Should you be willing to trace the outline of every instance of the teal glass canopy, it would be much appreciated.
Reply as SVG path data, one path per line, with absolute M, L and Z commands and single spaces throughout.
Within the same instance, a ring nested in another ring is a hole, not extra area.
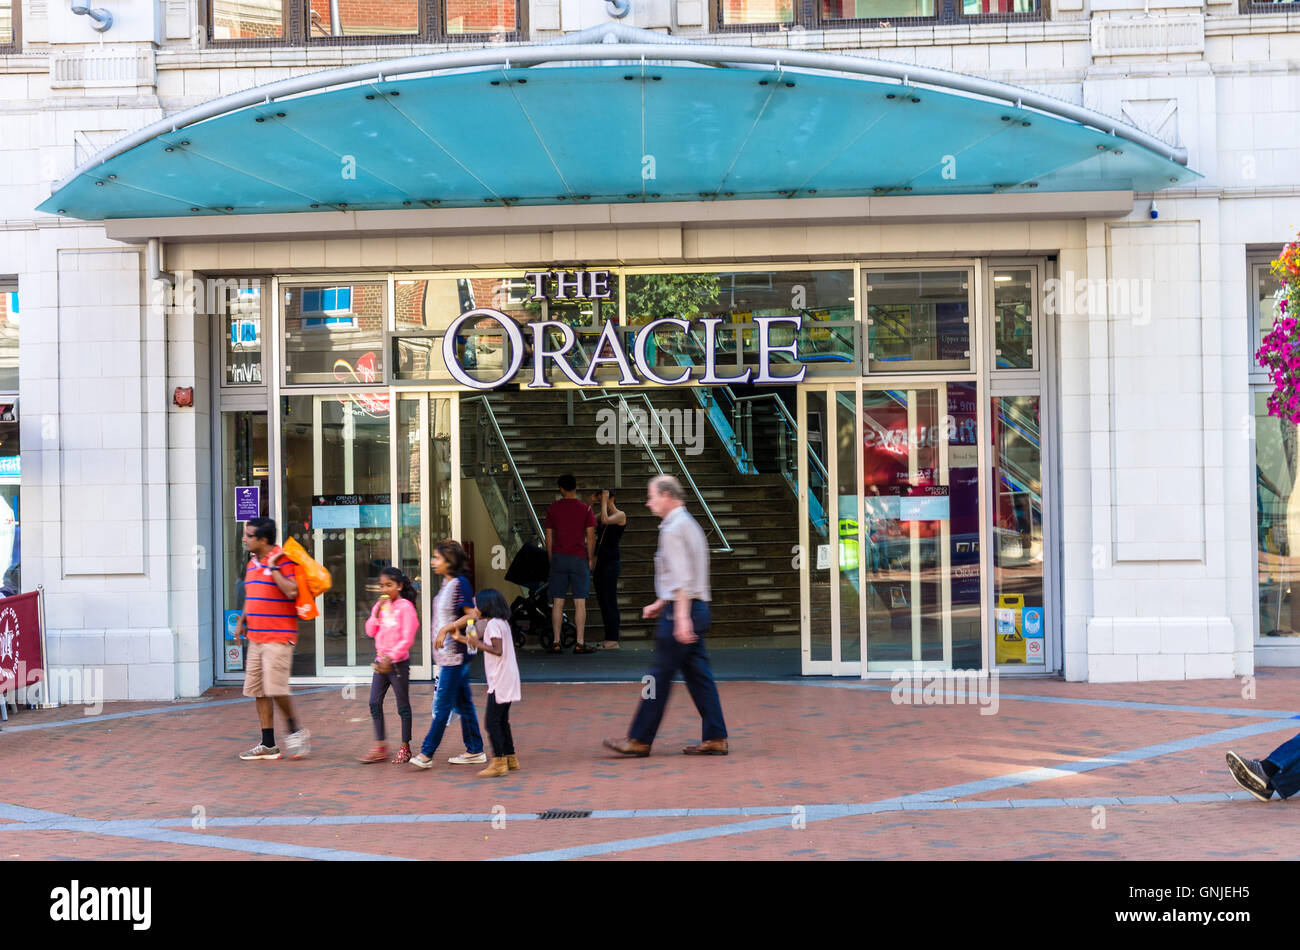
M 731 68 L 691 64 L 610 63 L 486 67 L 390 79 L 381 77 L 249 104 L 150 135 L 126 150 L 113 149 L 79 169 L 37 210 L 88 220 L 120 218 L 356 210 L 719 200 L 761 198 L 1159 190 L 1202 177 L 1168 156 L 1120 135 L 1042 110 L 928 85 L 779 66 Z

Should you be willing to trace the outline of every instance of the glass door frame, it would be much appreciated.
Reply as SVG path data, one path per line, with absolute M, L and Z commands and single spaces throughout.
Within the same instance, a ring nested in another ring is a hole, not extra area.
M 397 400 L 402 399 L 420 402 L 421 499 L 420 522 L 422 557 L 429 551 L 428 497 L 431 490 L 429 403 L 431 397 L 451 399 L 451 510 L 452 535 L 459 538 L 461 529 L 459 390 L 448 388 L 390 386 L 365 390 L 385 393 L 389 401 L 388 433 L 389 437 L 390 563 L 400 564 L 400 493 L 396 491 L 397 419 Z M 320 409 L 324 400 L 335 399 L 354 390 L 337 387 L 295 387 L 275 394 L 274 431 L 270 441 L 272 472 L 272 516 L 283 525 L 282 501 L 283 497 L 282 428 L 280 396 L 311 397 L 313 401 L 313 494 L 322 494 L 322 438 Z M 294 682 L 332 682 L 352 680 L 367 675 L 369 665 L 356 656 L 356 632 L 348 633 L 348 652 L 352 665 L 325 666 L 324 614 L 315 621 L 315 674 L 309 677 L 295 677 Z M 419 609 L 423 664 L 411 668 L 411 679 L 427 680 L 432 678 L 431 636 L 428 622 L 431 595 L 428 582 L 421 585 Z M 313 540 L 312 556 L 321 560 L 320 538 Z M 356 584 L 350 566 L 347 572 L 349 584 Z M 355 602 L 357 592 L 349 591 L 349 600 Z
M 459 539 L 462 531 L 460 415 L 459 396 L 465 390 L 448 387 L 415 387 L 404 385 L 389 387 L 390 413 L 390 494 L 392 533 L 392 563 L 400 566 L 401 519 L 401 498 L 398 489 L 398 401 L 416 401 L 419 411 L 420 455 L 419 550 L 426 563 L 420 564 L 422 581 L 419 592 L 420 641 L 422 646 L 423 665 L 410 667 L 411 680 L 432 680 L 432 636 L 430 623 L 433 593 L 429 572 L 433 539 L 430 535 L 429 501 L 433 490 L 430 426 L 431 422 L 431 399 L 446 399 L 450 400 L 450 507 L 451 537 Z
M 840 610 L 840 569 L 838 519 L 838 443 L 832 444 L 837 435 L 838 393 L 855 393 L 855 447 L 862 444 L 861 396 L 863 380 L 858 376 L 850 379 L 799 384 L 797 388 L 797 430 L 805 439 L 808 432 L 807 405 L 809 392 L 825 393 L 826 399 L 826 418 L 822 420 L 822 436 L 826 458 L 827 498 L 836 508 L 826 510 L 827 528 L 827 545 L 830 552 L 830 660 L 812 659 L 811 598 L 812 571 L 817 555 L 817 547 L 810 534 L 808 448 L 806 441 L 799 447 L 797 471 L 798 501 L 800 568 L 801 674 L 808 675 L 863 676 L 862 660 L 844 660 Z M 857 545 L 860 573 L 861 553 L 864 549 L 863 487 L 860 470 L 856 479 L 858 518 Z M 866 599 L 859 596 L 860 657 L 865 657 L 865 621 Z
M 869 660 L 868 645 L 867 598 L 859 595 L 859 661 L 844 661 L 840 609 L 840 577 L 838 536 L 828 540 L 831 553 L 830 564 L 831 660 L 811 659 L 811 575 L 815 549 L 810 538 L 807 448 L 799 453 L 798 480 L 805 489 L 799 493 L 799 509 L 801 565 L 801 672 L 805 675 L 859 676 L 864 679 L 893 679 L 898 671 L 950 670 L 952 653 L 951 577 L 941 586 L 944 659 L 903 663 Z M 829 418 L 823 422 L 824 437 L 835 431 L 835 394 L 855 394 L 855 455 L 860 469 L 856 477 L 859 571 L 866 546 L 865 487 L 862 476 L 863 416 L 864 393 L 896 389 L 935 392 L 937 406 L 946 406 L 947 385 L 958 382 L 976 385 L 977 465 L 980 474 L 990 472 L 986 442 L 990 396 L 980 392 L 978 375 L 967 373 L 937 379 L 933 374 L 848 379 L 799 385 L 797 403 L 799 432 L 807 433 L 807 393 L 825 391 Z M 989 669 L 992 593 L 990 579 L 990 494 L 987 486 L 978 492 L 980 555 L 980 569 L 981 670 Z M 838 487 L 838 450 L 827 444 L 827 482 Z M 947 468 L 948 441 L 941 442 L 941 467 Z M 941 543 L 940 550 L 947 556 L 948 545 Z M 828 526 L 837 520 L 827 513 Z

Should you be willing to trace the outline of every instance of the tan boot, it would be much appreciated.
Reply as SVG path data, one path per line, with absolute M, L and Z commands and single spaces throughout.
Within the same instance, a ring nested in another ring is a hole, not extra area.
M 516 755 L 511 754 L 506 757 L 509 771 L 519 770 L 520 767 Z
M 506 757 L 493 757 L 487 767 L 478 773 L 478 777 L 499 777 L 507 774 L 509 770 Z

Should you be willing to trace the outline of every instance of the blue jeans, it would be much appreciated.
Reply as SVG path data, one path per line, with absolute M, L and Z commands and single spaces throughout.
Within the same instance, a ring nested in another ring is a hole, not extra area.
M 665 604 L 657 625 L 651 671 L 653 693 L 641 701 L 628 734 L 630 738 L 648 744 L 653 743 L 664 713 L 673 678 L 678 671 L 682 673 L 688 692 L 702 719 L 702 740 L 726 739 L 727 732 L 716 685 L 704 641 L 704 635 L 711 625 L 711 615 L 708 602 L 693 600 L 691 606 L 691 617 L 693 628 L 698 637 L 694 643 L 682 644 L 673 636 L 675 607 L 671 602 Z
M 458 713 L 461 723 L 462 735 L 466 750 L 472 754 L 483 752 L 483 744 L 470 689 L 468 662 L 453 666 L 439 666 L 437 689 L 434 700 L 431 726 L 421 746 L 421 752 L 426 756 L 432 756 L 442 739 L 453 709 Z
M 1300 735 L 1297 735 L 1270 753 L 1264 761 L 1272 763 L 1278 770 L 1270 780 L 1276 792 L 1285 800 L 1300 790 Z

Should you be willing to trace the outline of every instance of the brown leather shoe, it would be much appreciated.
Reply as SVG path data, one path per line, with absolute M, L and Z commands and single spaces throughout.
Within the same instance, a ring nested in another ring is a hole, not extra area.
M 628 738 L 611 738 L 603 740 L 603 745 L 607 748 L 624 755 L 639 757 L 647 757 L 650 753 L 650 745 Z
M 706 740 L 697 745 L 689 746 L 682 750 L 684 754 L 691 755 L 726 755 L 729 753 L 727 739 L 720 739 Z

